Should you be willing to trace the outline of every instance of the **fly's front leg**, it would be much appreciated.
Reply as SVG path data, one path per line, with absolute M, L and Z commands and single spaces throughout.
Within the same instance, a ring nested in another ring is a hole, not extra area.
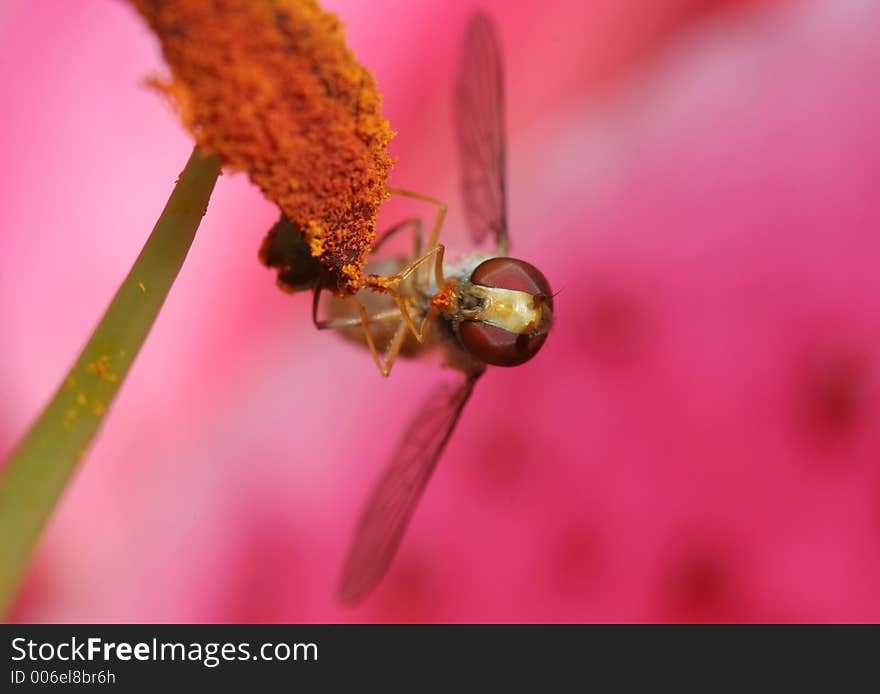
M 344 298 L 353 304 L 356 312 L 355 316 L 326 319 L 318 319 L 318 312 L 320 300 L 321 286 L 315 288 L 313 297 L 312 320 L 317 329 L 341 329 L 362 326 L 366 343 L 372 355 L 374 362 L 382 375 L 387 377 L 401 349 L 407 333 L 407 322 L 401 319 L 401 312 L 397 307 L 369 315 L 361 302 L 352 295 Z M 378 349 L 370 325 L 377 322 L 391 321 L 392 319 L 400 322 L 387 346 L 382 356 Z
M 372 356 L 376 365 L 383 377 L 388 376 L 402 345 L 402 339 L 405 335 L 405 324 L 402 320 L 396 331 L 394 337 L 385 349 L 384 359 L 380 356 L 370 326 L 370 319 L 362 303 L 352 296 L 347 299 L 354 303 L 359 315 L 360 323 L 363 327 L 366 340 Z
M 446 283 L 443 271 L 443 261 L 445 253 L 445 247 L 439 244 L 432 247 L 430 251 L 399 273 L 401 281 L 406 279 L 410 274 L 423 264 L 429 269 L 431 267 L 427 264 L 433 255 L 434 259 L 435 282 L 438 289 L 444 288 Z
M 315 327 L 320 330 L 327 329 L 340 329 L 354 327 L 365 324 L 359 312 L 356 316 L 325 319 L 318 318 L 320 296 L 321 288 L 316 288 L 313 295 L 312 319 Z M 368 322 L 381 322 L 393 320 L 402 318 L 398 308 L 393 308 L 367 316 Z M 354 297 L 346 297 L 346 300 L 361 305 L 359 301 Z
M 391 368 L 403 344 L 403 339 L 406 335 L 406 323 L 402 320 L 399 309 L 395 308 L 380 312 L 370 316 L 360 301 L 354 296 L 345 297 L 345 300 L 352 303 L 356 312 L 355 316 L 326 319 L 318 319 L 318 311 L 321 288 L 317 287 L 314 292 L 313 301 L 312 317 L 314 325 L 319 329 L 341 329 L 362 326 L 365 340 L 375 363 L 381 374 L 386 377 L 390 374 Z M 370 325 L 375 322 L 389 321 L 398 320 L 399 324 L 392 339 L 385 349 L 384 355 L 380 356 Z
M 335 328 L 340 329 L 362 326 L 365 339 L 377 367 L 382 375 L 387 377 L 403 346 L 408 331 L 412 333 L 420 343 L 424 341 L 431 323 L 439 311 L 432 306 L 425 311 L 420 326 L 416 325 L 410 312 L 411 300 L 403 297 L 396 287 L 415 273 L 412 282 L 425 288 L 430 282 L 430 261 L 434 259 L 435 275 L 438 287 L 444 287 L 442 267 L 444 248 L 437 243 L 448 207 L 441 201 L 420 194 L 398 189 L 389 189 L 390 193 L 428 202 L 437 206 L 438 210 L 427 245 L 427 253 L 422 253 L 423 232 L 421 219 L 407 219 L 384 232 L 372 249 L 374 253 L 396 234 L 409 227 L 414 228 L 414 261 L 400 272 L 391 276 L 368 275 L 364 287 L 391 296 L 397 306 L 370 316 L 361 302 L 354 296 L 343 297 L 354 305 L 357 315 L 323 320 L 318 318 L 321 286 L 316 287 L 313 298 L 312 317 L 314 325 L 319 329 Z M 370 327 L 371 322 L 400 320 L 393 336 L 386 346 L 384 354 L 380 354 Z
M 368 275 L 365 283 L 366 287 L 391 296 L 396 303 L 404 322 L 419 342 L 424 342 L 430 323 L 436 315 L 437 311 L 434 307 L 430 307 L 423 318 L 421 325 L 417 327 L 410 313 L 409 308 L 410 301 L 401 294 L 397 287 L 412 274 L 422 267 L 430 268 L 429 262 L 433 259 L 436 279 L 439 287 L 445 286 L 442 268 L 442 264 L 445 248 L 441 245 L 437 245 L 405 268 L 399 273 L 390 276 Z
M 429 251 L 438 245 L 439 238 L 447 212 L 447 205 L 443 202 L 437 199 L 418 193 L 402 189 L 392 188 L 388 188 L 391 194 L 398 195 L 430 203 L 438 208 L 434 223 L 426 247 Z M 427 272 L 422 272 L 419 283 L 423 285 L 427 284 L 428 278 Z M 421 249 L 417 248 L 414 255 L 417 257 L 421 255 Z
M 413 227 L 414 231 L 414 250 L 413 257 L 418 257 L 422 252 L 422 239 L 423 235 L 422 222 L 421 218 L 412 218 L 403 221 L 393 226 L 384 232 L 374 246 L 372 250 L 373 254 L 377 253 L 384 244 L 391 238 L 398 233 L 409 227 Z

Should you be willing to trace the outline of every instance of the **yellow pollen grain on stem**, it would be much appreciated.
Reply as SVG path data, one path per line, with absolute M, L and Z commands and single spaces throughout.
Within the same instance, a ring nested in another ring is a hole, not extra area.
M 98 376 L 100 379 L 110 383 L 114 383 L 118 381 L 118 374 L 112 368 L 110 357 L 106 355 L 102 355 L 95 361 L 87 364 L 86 369 L 87 372 Z
M 79 412 L 77 407 L 71 407 L 66 410 L 62 421 L 62 425 L 65 430 L 69 432 L 73 430 L 79 419 Z

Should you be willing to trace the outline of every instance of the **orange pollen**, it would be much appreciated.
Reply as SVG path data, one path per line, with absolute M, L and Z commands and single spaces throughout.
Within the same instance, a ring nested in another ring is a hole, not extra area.
M 448 316 L 453 313 L 458 301 L 459 296 L 457 287 L 454 283 L 450 282 L 447 286 L 437 291 L 430 300 L 430 305 L 441 313 L 441 315 Z
M 390 293 L 394 291 L 394 287 L 401 282 L 399 275 L 384 276 L 382 275 L 371 274 L 366 277 L 365 286 L 369 287 L 370 289 L 380 293 Z
M 362 285 L 365 261 L 375 235 L 376 215 L 381 204 L 388 196 L 386 182 L 392 163 L 386 148 L 393 134 L 381 113 L 381 98 L 371 73 L 359 64 L 345 43 L 342 23 L 332 14 L 322 11 L 315 0 L 177 0 L 173 2 L 131 0 L 159 37 L 171 74 L 170 82 L 154 83 L 164 91 L 203 151 L 219 154 L 227 168 L 247 172 L 251 180 L 275 203 L 303 237 L 341 293 L 353 293 Z

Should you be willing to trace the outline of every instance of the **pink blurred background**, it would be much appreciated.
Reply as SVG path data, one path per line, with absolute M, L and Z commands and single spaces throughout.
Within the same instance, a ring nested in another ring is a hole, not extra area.
M 222 177 L 187 263 L 102 432 L 50 523 L 15 611 L 17 621 L 333 621 L 880 621 L 880 228 L 879 5 L 873 0 L 704 1 L 698 0 L 548 2 L 482 2 L 500 25 L 507 63 L 510 217 L 515 254 L 541 267 L 557 290 L 557 327 L 538 359 L 518 369 L 492 369 L 480 383 L 384 583 L 362 607 L 346 611 L 334 602 L 337 575 L 357 511 L 411 411 L 441 375 L 430 364 L 404 363 L 384 382 L 365 351 L 310 326 L 308 297 L 283 295 L 256 258 L 257 246 L 277 213 L 241 175 Z M 163 69 L 156 41 L 124 2 L 11 0 L 0 5 L 0 162 L 0 458 L 6 456 L 60 380 L 143 244 L 191 148 L 190 140 L 143 78 Z M 347 23 L 350 45 L 377 76 L 396 138 L 393 184 L 439 196 L 452 206 L 445 240 L 452 251 L 468 251 L 460 213 L 449 92 L 469 2 L 326 1 Z M 383 224 L 426 209 L 396 202 L 383 212 Z

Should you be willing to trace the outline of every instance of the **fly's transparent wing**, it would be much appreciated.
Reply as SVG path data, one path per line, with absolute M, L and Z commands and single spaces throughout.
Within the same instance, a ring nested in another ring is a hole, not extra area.
M 353 604 L 361 600 L 376 586 L 387 570 L 400 544 L 407 525 L 465 404 L 470 396 L 478 376 L 470 376 L 460 384 L 444 383 L 433 390 L 409 425 L 391 459 L 374 489 L 358 522 L 353 540 L 345 562 L 339 592 L 340 598 L 344 603 Z
M 493 23 L 485 14 L 476 14 L 471 19 L 467 27 L 455 97 L 455 122 L 462 169 L 461 182 L 467 220 L 471 235 L 476 242 L 480 242 L 491 234 L 503 255 L 507 253 L 507 225 L 505 175 L 505 132 L 503 106 L 504 96 L 503 74 L 499 40 Z

